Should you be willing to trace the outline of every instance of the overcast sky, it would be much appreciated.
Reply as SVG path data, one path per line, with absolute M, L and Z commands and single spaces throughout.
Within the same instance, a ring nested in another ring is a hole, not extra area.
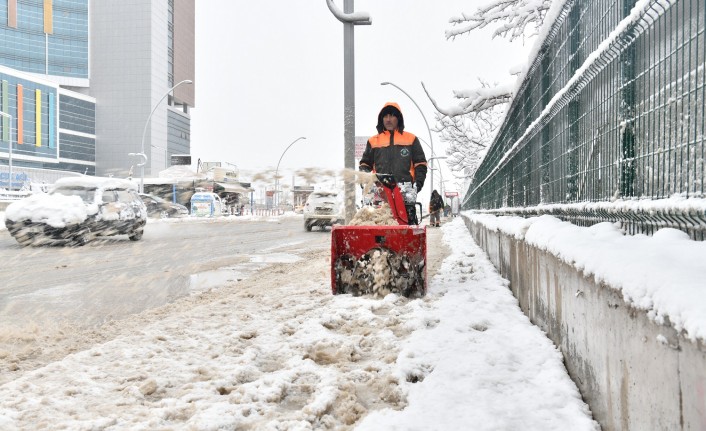
M 287 146 L 301 135 L 308 138 L 293 145 L 282 158 L 280 171 L 314 167 L 340 169 L 344 166 L 343 77 L 343 26 L 327 8 L 325 0 L 274 0 L 266 2 L 235 0 L 211 0 L 196 3 L 196 106 L 192 111 L 192 155 L 194 160 L 224 161 L 236 164 L 240 168 L 242 180 L 247 181 L 249 173 L 275 167 Z M 439 2 L 420 0 L 356 0 L 355 11 L 370 13 L 373 24 L 355 27 L 356 107 L 356 136 L 374 135 L 377 114 L 386 101 L 396 101 L 401 105 L 407 129 L 429 143 L 429 135 L 419 110 L 403 93 L 391 86 L 381 86 L 379 82 L 390 81 L 402 88 L 413 97 L 424 113 L 430 126 L 434 127 L 434 111 L 421 86 L 422 81 L 442 105 L 454 105 L 452 90 L 477 87 L 477 77 L 506 82 L 511 79 L 508 72 L 513 66 L 524 64 L 533 41 L 510 43 L 503 39 L 491 40 L 488 30 L 448 41 L 443 36 L 451 16 L 474 11 L 484 0 L 446 0 Z M 436 136 L 432 136 L 436 156 L 443 155 L 445 147 Z M 339 9 L 343 10 L 343 0 L 334 0 Z M 431 156 L 429 147 L 423 144 L 427 157 Z M 447 168 L 443 173 L 446 180 L 451 175 Z

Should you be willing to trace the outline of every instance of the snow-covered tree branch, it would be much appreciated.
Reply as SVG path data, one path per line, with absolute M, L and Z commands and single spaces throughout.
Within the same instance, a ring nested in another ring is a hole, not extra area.
M 422 86 L 425 92 L 437 111 L 446 116 L 453 117 L 470 113 L 478 113 L 496 106 L 508 103 L 512 97 L 512 85 L 491 85 L 484 81 L 479 79 L 481 86 L 473 89 L 461 90 L 453 91 L 454 97 L 462 101 L 456 106 L 447 108 L 439 106 L 433 97 L 431 96 L 422 82 Z
M 491 25 L 498 25 L 493 34 L 493 38 L 497 36 L 508 37 L 510 41 L 525 36 L 529 28 L 536 34 L 542 26 L 546 13 L 552 2 L 551 0 L 495 0 L 485 6 L 479 7 L 475 13 L 469 14 L 463 13 L 459 16 L 453 17 L 449 20 L 453 27 L 445 32 L 447 39 L 453 39 L 457 36 L 468 33 L 476 29 L 481 29 Z
M 438 112 L 436 130 L 441 136 L 442 141 L 450 143 L 447 152 L 447 163 L 453 172 L 461 172 L 465 175 L 474 173 L 492 141 L 500 124 L 507 105 L 512 100 L 514 84 L 492 85 L 480 79 L 480 86 L 472 89 L 453 91 L 454 98 L 460 100 L 457 105 L 450 107 L 441 107 L 427 90 L 422 82 L 422 86 L 428 98 Z M 446 39 L 453 39 L 457 36 L 492 25 L 496 26 L 493 36 L 508 37 L 510 41 L 539 33 L 553 0 L 493 0 L 488 4 L 479 8 L 473 13 L 450 18 L 452 28 L 446 31 Z
M 449 157 L 445 162 L 453 172 L 463 175 L 476 170 L 485 153 L 492 142 L 504 111 L 504 107 L 496 106 L 479 112 L 472 112 L 467 114 L 450 117 L 442 114 L 436 114 L 437 124 L 433 130 L 441 135 L 441 141 L 449 144 L 445 154 Z

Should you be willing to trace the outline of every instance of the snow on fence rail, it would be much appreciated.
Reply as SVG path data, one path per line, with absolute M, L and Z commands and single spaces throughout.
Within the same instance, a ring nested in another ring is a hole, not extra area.
M 547 205 L 610 202 L 620 199 L 651 200 L 666 199 L 676 195 L 686 199 L 703 199 L 705 186 L 706 122 L 706 71 L 703 66 L 706 56 L 706 7 L 701 0 L 642 0 L 624 3 L 607 0 L 575 0 L 566 2 L 548 34 L 517 92 L 493 144 L 474 177 L 463 205 L 464 209 L 532 208 Z M 675 224 L 689 224 L 688 230 L 700 230 L 705 217 L 702 211 L 695 222 L 690 222 L 691 212 Z M 608 222 L 599 211 L 586 219 Z M 663 222 L 659 219 L 650 219 L 648 225 L 658 226 Z M 635 214 L 638 225 L 644 215 Z

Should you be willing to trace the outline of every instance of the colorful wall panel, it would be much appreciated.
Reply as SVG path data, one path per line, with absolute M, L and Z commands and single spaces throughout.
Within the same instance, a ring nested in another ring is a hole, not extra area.
M 23 112 L 24 106 L 23 91 L 23 86 L 19 83 L 17 86 L 17 130 L 17 144 L 23 144 L 24 140 L 23 133 L 24 135 L 23 125 L 24 117 Z
M 41 112 L 42 106 L 42 102 L 41 98 L 42 92 L 38 88 L 35 92 L 35 133 L 36 137 L 35 142 L 35 146 L 41 147 L 42 137 L 42 122 L 41 124 L 42 117 Z
M 0 86 L 0 90 L 2 93 L 0 96 L 0 102 L 1 104 L 0 109 L 2 112 L 9 113 L 9 95 L 8 90 L 9 88 L 7 80 L 2 80 Z M 10 131 L 10 118 L 3 116 L 2 120 L 2 141 L 9 142 L 11 138 Z
M 8 12 L 7 23 L 8 27 L 15 28 L 17 28 L 17 0 L 8 0 Z
M 53 34 L 53 21 L 52 0 L 44 0 L 44 32 L 47 34 Z
M 53 93 L 49 93 L 48 118 L 48 144 L 49 148 L 56 148 L 55 141 L 56 143 L 55 136 L 56 136 L 55 125 L 56 120 L 55 119 L 56 115 L 55 98 Z

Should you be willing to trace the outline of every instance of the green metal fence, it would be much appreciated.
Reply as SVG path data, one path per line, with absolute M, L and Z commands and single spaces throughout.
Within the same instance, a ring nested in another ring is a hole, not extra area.
M 702 0 L 567 0 L 517 92 L 493 144 L 476 173 L 465 197 L 463 208 L 509 213 L 541 213 L 547 204 L 563 218 L 585 224 L 614 219 L 604 214 L 590 213 L 578 218 L 568 215 L 578 203 L 635 200 L 658 200 L 678 196 L 687 200 L 704 198 L 704 162 L 706 127 L 706 3 Z M 691 206 L 687 231 L 695 238 L 704 239 L 706 213 Z M 663 225 L 657 219 L 637 222 L 630 230 L 648 232 Z M 568 209 L 562 214 L 561 205 Z

